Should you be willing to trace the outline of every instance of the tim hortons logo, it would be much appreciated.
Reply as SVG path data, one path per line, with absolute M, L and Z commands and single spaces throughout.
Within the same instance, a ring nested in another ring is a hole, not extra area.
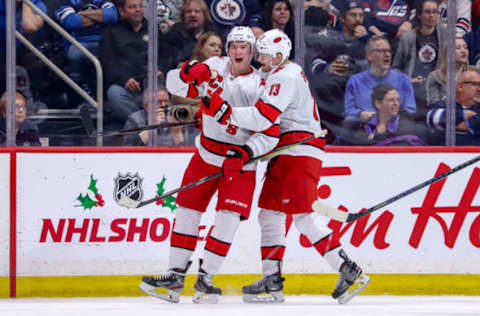
M 453 248 L 466 218 L 469 213 L 480 213 L 480 206 L 472 205 L 480 184 L 480 169 L 474 168 L 466 186 L 458 206 L 437 206 L 436 204 L 447 178 L 430 185 L 426 194 L 423 202 L 420 207 L 411 207 L 411 213 L 417 216 L 416 220 L 410 235 L 409 244 L 412 248 L 418 248 L 428 223 L 433 220 L 441 226 L 444 236 L 444 244 L 449 248 Z M 373 222 L 369 223 L 371 214 L 365 216 L 354 222 L 348 223 L 342 223 L 331 219 L 328 225 L 334 232 L 332 239 L 333 242 L 337 242 L 349 229 L 353 229 L 350 242 L 354 246 L 359 248 L 369 235 L 374 233 L 373 243 L 375 248 L 380 249 L 386 249 L 391 245 L 387 240 L 387 234 L 390 226 L 394 218 L 394 214 L 388 210 L 384 210 Z M 480 215 L 473 220 L 469 230 L 469 241 L 475 247 L 480 248 Z M 349 168 L 341 167 L 332 171 L 322 167 L 322 176 L 337 175 L 346 175 L 350 174 Z M 326 199 L 331 194 L 331 189 L 327 186 L 323 185 L 319 189 L 320 198 Z M 450 170 L 450 167 L 445 164 L 441 163 L 437 169 L 434 176 L 437 176 Z M 301 234 L 299 242 L 303 247 L 311 247 L 312 245 L 305 235 Z M 449 226 L 441 214 L 448 214 L 452 219 Z M 291 217 L 287 217 L 287 234 L 291 224 Z M 340 204 L 339 209 L 348 212 L 347 208 Z

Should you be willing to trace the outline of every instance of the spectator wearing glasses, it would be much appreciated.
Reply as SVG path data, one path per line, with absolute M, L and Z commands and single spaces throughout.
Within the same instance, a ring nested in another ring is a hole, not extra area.
M 446 37 L 446 25 L 439 25 L 439 9 L 437 0 L 423 0 L 419 5 L 416 11 L 417 18 L 419 22 L 418 26 L 403 35 L 400 39 L 399 45 L 392 63 L 392 67 L 406 73 L 411 79 L 414 89 L 417 108 L 417 112 L 418 120 L 424 121 L 427 111 L 426 80 L 429 74 L 436 69 L 442 57 L 443 52 L 442 47 L 444 46 Z
M 410 78 L 404 73 L 391 69 L 391 65 L 392 53 L 390 45 L 387 39 L 377 35 L 370 38 L 365 46 L 367 60 L 369 64 L 369 68 L 362 72 L 352 75 L 349 79 L 347 83 L 345 95 L 345 119 L 343 123 L 341 139 L 348 140 L 352 137 L 349 131 L 355 128 L 358 123 L 364 123 L 371 119 L 376 112 L 372 103 L 371 95 L 374 87 L 382 83 L 387 83 L 392 85 L 398 91 L 400 98 L 400 109 L 404 111 L 410 115 L 414 115 L 416 111 L 416 106 L 413 89 Z
M 31 120 L 26 118 L 27 110 L 27 99 L 23 94 L 17 91 L 15 95 L 15 119 L 16 141 L 16 146 L 40 146 L 39 135 L 39 131 L 37 125 Z M 6 141 L 6 127 L 7 97 L 5 91 L 0 100 L 0 113 L 1 117 L 0 122 L 0 145 L 5 145 Z
M 480 145 L 480 71 L 477 67 L 469 66 L 467 70 L 461 73 L 459 77 L 456 89 L 456 106 L 455 111 L 456 141 L 456 145 Z M 446 99 L 431 105 L 431 109 L 427 115 L 427 125 L 436 132 L 433 145 L 445 145 L 446 113 Z

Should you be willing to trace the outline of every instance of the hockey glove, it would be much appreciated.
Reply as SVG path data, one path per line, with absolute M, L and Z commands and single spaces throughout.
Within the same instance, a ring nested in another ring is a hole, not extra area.
M 225 125 L 230 117 L 232 113 L 232 109 L 228 102 L 224 101 L 219 94 L 215 93 L 211 93 L 209 97 L 204 97 L 201 102 L 201 108 L 203 112 L 207 115 L 214 117 L 219 123 Z
M 195 60 L 187 61 L 183 64 L 180 73 L 180 78 L 184 81 L 188 83 L 193 83 L 198 86 L 205 82 L 209 81 L 211 77 L 211 73 L 209 68 L 206 64 L 199 62 Z
M 228 181 L 234 177 L 239 176 L 243 167 L 244 163 L 252 158 L 253 154 L 250 148 L 246 145 L 242 146 L 237 146 L 233 147 L 227 151 L 225 159 L 223 163 L 222 169 L 224 173 L 224 179 Z

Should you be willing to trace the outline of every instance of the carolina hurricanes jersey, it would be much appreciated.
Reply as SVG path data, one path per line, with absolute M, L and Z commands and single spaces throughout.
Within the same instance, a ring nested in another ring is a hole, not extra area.
M 248 74 L 235 77 L 230 73 L 230 63 L 229 58 L 221 57 L 212 57 L 205 61 L 212 72 L 216 72 L 215 78 L 196 87 L 183 81 L 180 77 L 180 69 L 171 70 L 167 74 L 166 87 L 169 92 L 175 95 L 186 97 L 207 96 L 209 92 L 216 92 L 234 108 L 251 107 L 257 100 L 264 88 L 260 76 L 253 67 Z M 250 130 L 242 128 L 230 123 L 225 125 L 220 124 L 212 117 L 202 114 L 202 133 L 196 138 L 196 145 L 202 158 L 208 163 L 218 166 L 222 165 L 227 150 L 233 145 L 248 145 L 256 156 L 269 152 L 274 148 L 278 141 L 278 130 L 268 129 L 255 134 Z M 255 170 L 255 164 L 245 166 L 244 170 Z
M 309 84 L 301 67 L 295 63 L 290 62 L 272 70 L 268 73 L 264 73 L 260 70 L 258 71 L 262 76 L 265 83 L 265 88 L 254 107 L 247 108 L 233 108 L 230 122 L 235 125 L 256 131 L 264 130 L 269 127 L 279 123 L 280 131 L 280 139 L 279 146 L 288 144 L 297 141 L 321 131 L 321 127 L 320 120 L 316 103 L 310 91 Z M 320 158 L 322 152 L 319 140 L 296 146 L 280 153 L 295 156 L 310 156 L 316 158 Z

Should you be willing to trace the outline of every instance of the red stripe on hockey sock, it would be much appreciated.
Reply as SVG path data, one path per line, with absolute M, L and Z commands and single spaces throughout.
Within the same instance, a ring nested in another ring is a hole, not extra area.
M 261 132 L 264 134 L 271 137 L 276 137 L 278 138 L 280 134 L 280 128 L 278 124 L 274 125 L 273 125 L 267 129 Z
M 272 246 L 270 247 L 261 247 L 261 254 L 262 260 L 268 259 L 271 260 L 276 260 L 281 261 L 283 258 L 285 250 L 285 246 Z
M 197 236 L 194 236 L 176 233 L 177 232 L 172 232 L 171 239 L 171 246 L 174 247 L 182 248 L 193 251 L 195 250 L 197 242 Z
M 263 102 L 263 100 L 259 99 L 255 105 L 259 111 L 262 116 L 263 116 L 273 123 L 278 117 L 281 113 L 281 111 L 269 104 Z
M 216 239 L 210 236 L 209 236 L 206 243 L 205 248 L 205 250 L 207 250 L 220 256 L 221 256 L 225 257 L 228 253 L 231 244 Z
M 332 233 L 313 244 L 313 246 L 322 256 L 326 254 L 329 251 L 340 246 L 340 242 L 338 238 L 334 237 L 334 234 Z

